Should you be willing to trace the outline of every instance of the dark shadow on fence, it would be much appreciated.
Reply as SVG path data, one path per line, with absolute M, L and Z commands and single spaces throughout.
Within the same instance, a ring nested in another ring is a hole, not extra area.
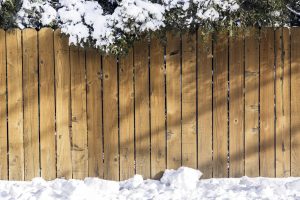
M 142 85 L 136 85 L 137 81 L 136 83 L 137 78 L 134 73 L 138 73 L 138 70 L 137 72 L 134 66 L 138 63 L 134 63 L 134 64 L 132 67 L 132 80 L 131 78 L 124 80 L 121 83 L 119 80 L 118 84 L 119 84 L 123 83 L 122 84 L 132 85 L 132 88 L 135 88 L 135 96 L 134 94 L 135 99 L 134 104 L 135 108 L 133 110 L 131 103 L 130 105 L 124 104 L 122 108 L 123 109 L 129 112 L 122 113 L 121 117 L 118 112 L 113 114 L 118 117 L 113 118 L 116 120 L 111 121 L 111 119 L 104 118 L 104 124 L 101 125 L 101 127 L 104 127 L 107 120 L 108 122 L 109 120 L 109 124 L 113 126 L 113 128 L 118 130 L 119 132 L 119 134 L 128 134 L 128 132 L 120 132 L 120 128 L 119 126 L 122 122 L 123 124 L 123 120 L 128 120 L 127 117 L 134 118 L 136 121 L 136 115 L 137 113 L 135 111 L 141 108 L 143 110 L 147 112 L 146 114 L 144 113 L 148 120 L 144 122 L 143 119 L 140 119 L 141 124 L 139 125 L 144 126 L 148 126 L 148 127 L 144 129 L 147 131 L 141 131 L 137 133 L 136 131 L 134 133 L 134 135 L 139 135 L 138 139 L 140 143 L 146 142 L 144 147 L 140 146 L 139 145 L 138 151 L 138 153 L 136 149 L 134 149 L 130 148 L 131 151 L 133 150 L 135 152 L 131 152 L 127 150 L 129 149 L 119 149 L 121 147 L 129 147 L 133 145 L 133 142 L 135 142 L 135 146 L 137 141 L 136 138 L 132 138 L 128 140 L 126 140 L 122 142 L 119 141 L 119 144 L 115 147 L 118 148 L 119 155 L 119 157 L 116 159 L 120 159 L 120 154 L 122 154 L 122 155 L 126 162 L 127 156 L 127 155 L 132 154 L 135 156 L 133 162 L 137 161 L 136 160 L 136 156 L 137 154 L 142 157 L 150 160 L 145 161 L 145 163 L 149 163 L 150 165 L 151 161 L 153 165 L 153 163 L 151 160 L 151 153 L 155 152 L 151 148 L 151 144 L 150 142 L 151 138 L 155 138 L 158 133 L 162 133 L 163 132 L 165 136 L 165 140 L 166 138 L 167 140 L 171 137 L 169 137 L 169 133 L 167 132 L 169 129 L 169 127 L 182 127 L 182 111 L 180 107 L 180 112 L 175 114 L 181 115 L 179 116 L 181 117 L 174 121 L 173 119 L 172 123 L 166 123 L 167 118 L 166 113 L 167 112 L 168 112 L 166 108 L 163 110 L 162 110 L 164 117 L 165 115 L 164 123 L 160 126 L 155 127 L 150 130 L 151 126 L 151 112 L 150 108 L 153 109 L 151 99 L 152 91 L 150 87 L 151 83 L 152 82 L 148 79 L 150 76 L 151 80 L 152 78 L 156 78 L 149 72 L 151 72 L 151 68 L 160 67 L 161 69 L 161 65 L 159 66 L 157 66 L 151 65 L 151 59 L 150 61 L 150 65 L 148 66 L 147 67 L 148 73 L 146 77 L 144 77 L 147 84 L 144 85 L 148 88 L 143 88 L 146 90 L 143 90 Z M 65 126 L 67 125 L 70 136 L 69 140 L 71 148 L 72 149 L 66 151 L 69 151 L 71 153 L 70 157 L 72 164 L 71 168 L 68 170 L 71 170 L 71 173 L 70 171 L 66 171 L 62 173 L 69 174 L 73 174 L 74 172 L 74 166 L 72 166 L 77 164 L 71 159 L 73 159 L 72 154 L 72 152 L 77 151 L 86 151 L 86 153 L 82 153 L 83 157 L 78 158 L 79 160 L 84 159 L 89 159 L 83 162 L 86 162 L 86 164 L 81 166 L 85 166 L 83 167 L 87 169 L 83 169 L 83 171 L 88 171 L 89 167 L 88 165 L 91 163 L 89 163 L 90 159 L 88 155 L 85 154 L 87 154 L 89 150 L 89 146 L 85 145 L 87 146 L 83 145 L 82 147 L 78 148 L 75 145 L 72 141 L 72 133 L 73 135 L 72 128 L 72 119 L 73 119 L 73 123 L 76 123 L 76 119 L 75 119 L 71 116 L 72 110 L 70 110 L 71 113 L 69 113 L 70 115 L 70 119 L 64 119 L 58 122 L 48 123 L 49 127 L 45 126 L 44 125 L 42 129 L 40 124 L 39 123 L 38 132 L 39 130 L 39 134 L 38 138 L 34 137 L 32 137 L 31 136 L 30 141 L 25 140 L 24 139 L 23 144 L 16 144 L 16 143 L 13 145 L 23 145 L 22 149 L 23 148 L 26 149 L 30 147 L 30 148 L 32 147 L 32 143 L 39 143 L 39 152 L 41 155 L 41 152 L 43 156 L 47 156 L 48 152 L 47 153 L 47 149 L 42 149 L 40 148 L 40 144 L 43 143 L 47 142 L 47 141 L 52 138 L 48 138 L 51 137 L 55 137 L 57 141 L 57 136 L 55 136 L 50 134 L 54 134 L 56 135 L 56 133 L 44 134 L 46 133 L 50 130 L 56 130 L 56 127 L 59 126 Z M 189 95 L 194 96 L 197 98 L 193 100 L 195 101 L 190 103 L 195 106 L 195 111 L 196 112 L 192 112 L 189 114 L 185 114 L 184 116 L 184 120 L 189 123 L 192 123 L 188 125 L 192 125 L 189 127 L 193 127 L 193 125 L 195 129 L 201 125 L 196 123 L 198 123 L 197 119 L 202 115 L 206 114 L 207 113 L 214 113 L 212 112 L 214 111 L 209 108 L 203 108 L 200 110 L 196 107 L 199 103 L 198 100 L 198 96 L 197 96 L 199 91 L 199 84 L 202 84 L 198 82 L 199 83 L 195 82 L 197 81 L 195 78 L 194 80 L 188 81 L 184 83 L 183 87 L 182 87 L 180 92 L 184 91 L 188 91 L 189 93 Z M 240 158 L 241 158 L 241 155 L 243 155 L 243 160 L 242 162 L 244 162 L 245 156 L 245 150 L 247 151 L 247 155 L 258 154 L 260 154 L 259 149 L 259 147 L 262 152 L 262 146 L 264 150 L 273 149 L 274 149 L 274 152 L 276 152 L 277 145 L 276 142 L 276 132 L 275 130 L 273 134 L 272 132 L 272 137 L 267 138 L 267 139 L 259 144 L 260 143 L 258 143 L 252 146 L 248 146 L 246 150 L 244 145 L 243 148 L 243 152 L 238 152 L 229 155 L 229 166 L 230 168 L 230 163 L 237 162 L 241 162 Z M 300 123 L 296 123 L 298 124 L 292 124 L 288 125 L 286 130 L 279 130 L 282 132 L 288 131 L 291 136 L 289 137 L 293 137 L 300 132 Z M 266 87 L 271 84 L 272 86 L 275 84 L 275 80 L 274 80 L 273 76 L 269 76 L 268 78 L 263 77 L 260 77 L 260 81 L 259 83 L 260 89 Z M 231 89 L 227 92 L 229 93 L 224 94 L 225 96 L 229 95 L 229 101 L 233 103 L 234 104 L 240 102 L 240 101 L 232 97 L 235 97 L 234 93 L 238 93 L 240 88 L 236 88 L 238 89 Z M 102 161 L 102 159 L 104 159 L 103 161 L 104 163 L 107 162 L 108 159 L 114 159 L 115 155 L 111 155 L 110 157 L 110 152 L 107 152 L 106 154 L 107 149 L 103 149 L 104 152 L 100 152 L 100 158 L 96 158 Z M 72 104 L 71 86 L 72 84 L 72 87 L 80 87 L 82 84 L 82 80 L 77 82 L 76 83 L 77 78 L 76 80 L 71 83 L 70 81 L 70 91 L 69 91 L 66 93 L 70 92 L 70 96 L 66 98 L 70 98 L 70 102 L 68 102 L 68 104 L 71 108 Z M 12 123 L 10 119 L 10 114 L 11 116 L 13 112 L 14 113 L 18 111 L 18 109 L 13 105 L 9 104 L 9 107 L 7 108 L 9 112 L 8 113 L 8 123 Z M 217 109 L 222 106 L 224 106 L 224 103 L 227 104 L 228 103 L 221 100 L 217 100 L 213 99 L 212 101 L 214 101 L 213 106 L 214 108 L 212 109 Z M 209 169 L 210 167 L 212 170 L 213 166 L 213 160 L 208 161 L 210 162 L 204 163 L 202 161 L 201 166 L 198 166 L 198 167 L 201 171 L 201 168 Z M 165 146 L 164 150 L 166 151 L 162 152 L 161 153 L 165 160 L 165 167 L 167 168 L 167 148 L 181 148 L 182 146 L 179 147 L 175 147 Z M 250 87 L 245 88 L 247 89 L 246 92 L 248 93 L 255 92 L 259 93 L 259 88 L 258 88 L 253 85 L 252 86 L 252 87 L 248 88 Z M 17 91 L 19 89 L 14 87 L 16 86 L 13 85 L 11 86 L 15 86 L 9 90 L 13 93 L 8 93 L 8 95 L 6 91 L 7 97 L 7 101 L 10 101 L 10 97 L 14 95 L 13 92 Z M 31 105 L 34 101 L 31 100 L 37 98 L 36 96 L 29 96 L 31 95 L 25 97 L 29 100 L 27 105 L 30 107 L 31 106 L 37 106 L 35 105 Z M 286 147 L 284 148 L 288 148 L 290 152 L 291 155 L 292 153 L 292 149 L 293 148 L 298 149 L 299 147 L 300 142 L 294 142 L 292 147 L 291 149 L 291 146 L 290 147 Z M 1 119 L 7 118 L 7 114 L 6 109 L 1 109 L 0 118 Z M 226 160 L 226 162 L 228 158 L 227 156 L 228 152 L 224 152 L 224 154 L 218 156 L 218 159 L 222 160 Z M 190 72 L 184 75 L 187 76 L 184 78 L 188 79 L 196 77 L 195 76 L 193 71 Z M 223 72 L 219 73 L 218 76 L 223 76 L 227 78 L 228 76 L 229 71 L 228 70 L 228 66 L 227 69 Z M 82 114 L 83 114 L 87 115 L 85 119 L 86 120 L 86 124 L 89 119 L 89 113 L 86 113 L 87 107 L 87 105 L 83 105 L 84 108 L 85 106 L 85 112 L 83 109 Z M 36 88 L 36 85 L 31 85 L 34 83 L 28 83 L 30 84 L 26 85 L 26 89 L 29 90 L 32 88 Z M 87 74 L 86 67 L 84 71 L 84 76 L 85 86 L 86 88 L 86 84 L 87 85 L 89 84 L 86 79 Z M 159 178 L 161 176 L 162 172 L 162 171 L 155 174 L 151 174 L 151 177 Z M 58 84 L 57 83 L 57 76 L 59 76 L 60 75 L 56 74 L 55 79 L 50 79 L 50 81 L 55 81 L 52 83 L 52 82 L 48 84 Z M 276 161 L 277 161 L 276 157 L 276 153 L 274 153 L 274 173 L 275 175 L 276 167 Z M 42 84 L 46 84 L 48 83 L 43 82 L 45 81 L 40 79 L 40 75 L 36 75 L 39 77 L 39 88 L 41 88 L 41 82 Z M 202 156 L 197 154 L 197 150 L 195 150 L 196 154 L 194 155 L 192 155 L 192 157 L 194 156 L 197 161 L 198 161 L 197 166 L 199 163 L 198 158 Z M 86 126 L 86 131 L 83 133 L 81 134 L 88 134 L 88 131 L 90 127 L 87 124 Z M 107 133 L 99 132 L 101 141 L 102 141 L 103 135 L 104 134 L 109 134 Z M 225 80 L 224 83 L 223 87 L 227 88 L 228 86 L 227 80 Z M 292 66 L 298 67 L 299 63 L 297 61 L 297 64 L 293 63 L 291 63 L 291 67 Z M 204 66 L 202 66 L 201 63 L 198 63 L 197 66 L 198 69 L 197 70 L 202 67 L 206 67 Z M 129 131 L 133 131 L 136 130 L 136 129 L 137 124 L 132 124 L 132 127 L 133 125 L 135 129 L 133 130 L 130 129 Z M 38 116 L 33 116 L 38 118 L 35 119 L 38 119 L 40 123 L 40 113 L 38 113 Z M 183 135 L 180 137 L 184 137 L 184 132 L 187 130 L 181 130 L 183 131 L 179 134 Z M 41 165 L 41 158 L 39 158 L 39 169 L 40 171 Z M 103 75 L 104 77 L 106 72 L 101 71 L 103 73 L 101 77 L 102 77 L 101 81 L 103 81 Z M 87 94 L 82 89 L 82 94 L 80 95 L 86 96 Z M 57 111 L 52 113 L 55 114 L 58 112 L 63 112 L 62 110 L 58 111 L 59 110 L 54 110 Z M 198 140 L 197 141 L 193 141 L 190 143 L 195 144 L 199 143 L 198 142 Z M 243 137 L 245 137 L 245 130 L 239 134 L 243 134 Z M 102 154 L 103 154 L 106 153 L 105 155 L 109 156 L 107 157 L 102 158 Z M 97 74 L 93 74 L 97 77 L 99 77 L 99 72 L 98 70 Z M 244 121 L 245 119 L 241 120 L 239 120 L 243 122 L 243 125 L 245 125 L 246 121 Z M 10 165 L 13 163 L 9 163 L 8 161 L 8 170 L 10 169 Z M 146 169 L 149 170 L 147 169 L 151 170 L 151 166 L 147 166 Z M 57 95 L 57 92 L 54 86 L 53 91 L 54 89 L 56 93 L 53 95 Z M 207 141 L 210 146 L 212 143 L 212 141 Z M 242 74 L 242 76 L 246 75 L 247 76 L 247 72 L 244 72 L 244 74 Z M 11 64 L 9 63 L 7 63 L 7 67 L 11 66 Z M 129 123 L 135 123 L 133 120 L 129 121 Z M 160 141 L 164 143 L 164 145 L 168 143 L 165 141 Z M 48 97 L 52 99 L 53 98 L 52 94 Z M 213 77 L 214 75 L 213 79 L 215 80 L 216 76 L 214 73 Z M 41 98 L 40 96 L 41 92 L 39 90 L 39 99 Z M 170 67 L 167 62 L 166 64 L 166 67 Z M 106 116 L 107 113 L 104 113 L 102 117 Z M 9 135 L 14 134 L 19 134 L 17 133 L 9 133 Z M 291 158 L 289 165 L 291 165 L 292 161 L 292 159 Z M 90 174 L 86 172 L 85 172 L 87 177 Z M 50 178 L 49 179 L 53 178 L 53 175 L 52 175 L 48 177 Z M 166 81 L 166 74 L 164 74 L 164 78 Z M 126 95 L 131 98 L 132 98 L 132 95 L 130 94 L 131 95 Z M 275 117 L 276 116 L 274 113 L 274 120 L 276 124 Z M 55 147 L 56 152 L 54 153 L 57 154 L 57 147 Z M 165 105 L 166 105 L 166 102 L 160 102 Z M 147 62 L 149 62 L 149 58 L 147 56 Z M 41 106 L 39 103 L 39 112 L 40 110 Z M 227 130 L 225 130 L 223 131 L 227 133 L 225 134 L 228 134 Z M 85 139 L 89 140 L 88 137 L 90 136 L 86 135 L 87 138 Z M 96 174 L 102 177 L 102 174 L 97 174 L 98 172 Z M 197 136 L 194 138 L 198 139 L 199 136 L 195 135 Z M 8 150 L 10 149 L 9 144 L 7 144 L 8 146 Z M 144 162 L 142 161 L 140 165 L 143 165 Z M 162 54 L 160 55 L 163 57 L 166 55 Z M 293 76 L 298 76 L 297 74 L 293 74 Z M 202 123 L 204 124 L 207 122 L 200 122 L 202 125 Z M 137 165 L 134 162 L 132 166 Z M 178 53 L 181 55 L 182 55 L 181 52 L 176 52 Z M 24 168 L 24 173 L 27 173 L 25 169 Z M 103 90 L 102 86 L 99 86 L 99 87 Z M 86 102 L 86 104 L 89 104 L 91 102 Z M 55 159 L 57 159 L 57 155 L 55 155 Z M 57 163 L 55 163 L 55 167 L 57 167 Z M 41 169 L 42 171 L 42 176 L 43 174 L 43 170 L 45 169 Z M 133 169 L 129 169 L 130 172 L 131 171 L 135 169 Z M 24 99 L 20 100 L 18 100 L 23 102 Z M 197 133 L 194 134 L 199 134 L 199 129 Z M 23 107 L 23 111 L 24 113 L 24 109 L 27 109 Z M 182 142 L 181 139 L 183 138 L 180 138 L 180 142 Z M 117 161 L 122 165 L 119 160 Z M 197 58 L 198 57 L 193 58 L 196 60 Z M 8 84 L 12 84 L 10 81 Z M 198 86 L 198 88 L 195 87 L 195 85 Z M 64 109 L 62 106 L 60 109 Z M 88 141 L 86 141 L 86 144 L 88 144 Z M 149 174 L 152 172 L 150 171 L 148 172 Z M 209 177 L 211 175 L 209 175 L 205 177 Z M 39 63 L 39 67 L 41 64 L 42 63 Z M 119 175 L 120 174 L 122 173 L 119 171 Z M 247 77 L 242 77 L 245 79 Z M 138 87 L 141 89 L 136 89 Z M 54 165 L 50 165 L 53 167 L 54 167 Z M 117 170 L 123 170 L 123 169 L 119 169 Z M 211 66 L 206 66 L 209 67 L 211 68 Z M 180 81 L 177 81 L 181 84 Z M 165 91 L 165 88 L 162 89 Z M 181 101 L 181 99 L 177 100 L 180 101 Z M 119 109 L 120 108 L 119 106 L 121 105 L 118 105 Z M 255 106 L 259 106 L 257 105 L 252 105 Z M 103 71 L 103 67 L 102 65 L 102 69 Z M 120 77 L 120 73 L 119 71 L 119 75 Z M 19 78 L 21 77 L 17 77 L 15 78 Z M 101 84 L 100 80 L 99 83 L 100 84 Z M 119 85 L 119 89 L 120 89 L 120 85 Z M 168 89 L 166 92 L 168 93 Z M 128 92 L 132 93 L 130 92 L 132 91 L 128 91 Z M 297 94 L 293 94 L 291 95 L 295 95 Z M 63 99 L 61 100 L 65 100 L 67 99 Z M 227 109 L 227 105 L 226 105 L 226 109 Z M 227 113 L 223 113 L 225 114 L 227 115 Z M 212 134 L 216 134 L 215 132 Z M 230 143 L 230 139 L 229 137 L 229 141 Z M 196 145 L 195 146 L 196 149 L 197 147 Z M 213 148 L 212 146 L 212 150 L 213 152 Z M 122 151 L 126 151 L 125 153 Z M 97 170 L 98 170 L 97 166 L 96 169 Z M 58 170 L 60 169 L 56 169 L 54 170 Z M 107 169 L 105 170 L 109 170 L 111 169 Z M 190 63 L 186 64 L 189 65 Z M 26 155 L 25 160 L 27 157 Z M 175 52 L 174 56 L 176 54 Z M 161 59 L 164 60 L 164 58 Z M 299 61 L 299 60 L 300 59 L 296 60 Z M 121 63 L 117 64 L 120 65 L 120 64 Z M 278 67 L 277 64 L 276 67 Z M 299 73 L 298 70 L 297 73 Z M 24 81 L 23 78 L 22 81 Z M 88 91 L 88 85 L 87 88 Z M 166 95 L 166 94 L 167 93 L 163 94 Z M 167 99 L 165 98 L 164 98 L 165 100 Z M 129 133 L 132 134 L 132 133 L 133 132 Z M 244 142 L 247 143 L 247 141 Z M 212 152 L 211 152 L 212 154 L 214 153 Z M 30 157 L 30 155 L 27 156 Z M 57 162 L 57 160 L 54 161 Z M 258 165 L 260 164 L 258 163 L 257 163 Z M 127 169 L 125 169 L 125 170 L 129 170 Z M 219 66 L 214 66 L 217 67 Z M 165 68 L 164 71 L 166 70 Z M 71 82 L 71 77 L 70 80 Z M 180 86 L 181 87 L 182 85 L 180 85 Z M 144 98 L 139 98 L 142 97 Z M 123 98 L 122 101 L 124 100 Z M 186 102 L 189 103 L 191 102 Z M 258 131 L 257 133 L 259 134 Z M 243 145 L 245 144 L 240 144 Z M 10 153 L 9 151 L 8 154 Z M 223 166 L 226 167 L 228 166 Z M 273 169 L 269 169 L 272 170 L 273 170 Z M 163 48 L 165 48 L 164 46 Z M 133 54 L 132 56 L 134 56 Z M 214 59 L 213 57 L 212 59 Z M 55 73 L 57 73 L 56 71 Z M 289 78 L 291 78 L 290 76 Z M 195 84 L 197 83 L 197 85 Z M 212 82 L 211 84 L 213 84 Z M 161 86 L 160 84 L 159 86 Z M 243 89 L 245 89 L 244 87 Z M 99 92 L 101 92 L 100 90 Z M 182 95 L 184 95 L 183 93 Z M 185 101 L 184 103 L 186 103 Z M 227 116 L 225 117 L 227 118 Z M 292 115 L 291 117 L 293 117 Z M 82 119 L 81 117 L 80 119 Z M 15 123 L 14 121 L 13 123 Z M 24 123 L 23 121 L 22 123 Z M 167 128 L 166 126 L 167 124 Z M 155 133 L 154 131 L 155 129 Z M 292 129 L 292 133 L 291 131 Z M 203 134 L 205 134 L 204 132 Z M 198 149 L 199 147 L 198 145 Z M 52 157 L 51 159 L 53 159 Z M 131 162 L 130 160 L 129 162 Z M 37 172 L 39 173 L 41 172 Z M 289 175 L 291 175 L 290 173 Z M 69 176 L 68 178 L 70 178 Z M 105 176 L 104 178 L 106 178 Z M 198 41 L 199 43 L 199 40 Z M 148 55 L 148 52 L 147 53 Z M 274 69 L 275 71 L 275 68 Z M 181 77 L 182 79 L 182 76 Z M 117 82 L 117 79 L 116 80 Z M 127 83 L 128 82 L 130 83 Z M 54 94 L 54 91 L 53 92 Z M 55 99 L 55 96 L 54 97 Z M 102 98 L 103 100 L 103 97 Z M 119 100 L 120 102 L 120 99 Z M 182 105 L 182 102 L 181 103 Z M 109 108 L 108 109 L 109 111 Z M 275 127 L 276 129 L 276 126 Z M 119 136 L 120 138 L 120 135 Z M 9 138 L 8 139 L 9 141 Z M 43 152 L 44 151 L 46 152 Z M 103 168 L 103 165 L 102 166 Z

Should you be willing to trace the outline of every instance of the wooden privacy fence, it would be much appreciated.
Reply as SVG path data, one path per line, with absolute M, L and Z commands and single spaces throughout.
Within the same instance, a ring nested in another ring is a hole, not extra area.
M 141 174 L 146 178 L 158 178 L 166 168 L 177 168 L 182 165 L 201 169 L 205 178 L 214 177 L 265 176 L 271 177 L 300 176 L 300 28 L 292 28 L 251 30 L 247 33 L 231 37 L 221 33 L 202 41 L 199 34 L 179 36 L 168 32 L 166 46 L 162 46 L 158 39 L 144 40 L 137 42 L 126 57 L 101 56 L 96 50 L 68 46 L 68 39 L 60 34 L 59 30 L 45 28 L 37 32 L 33 29 L 0 31 L 0 178 L 12 180 L 29 180 L 38 175 L 50 180 L 57 177 L 76 178 L 81 179 L 88 176 L 95 176 L 107 179 L 120 180 L 127 179 L 136 173 Z

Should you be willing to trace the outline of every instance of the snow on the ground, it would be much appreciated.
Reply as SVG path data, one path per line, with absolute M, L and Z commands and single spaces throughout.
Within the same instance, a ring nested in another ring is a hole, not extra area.
M 143 180 L 142 176 L 136 175 L 132 178 L 128 180 L 119 182 L 113 181 L 109 181 L 96 178 L 87 178 L 83 180 L 72 180 L 58 179 L 51 181 L 46 181 L 41 178 L 36 178 L 29 182 L 7 181 L 0 181 L 0 199 L 12 200 L 13 199 L 28 199 L 32 200 L 37 199 L 45 200 L 52 199 L 70 199 L 74 200 L 85 199 L 153 199 L 159 199 L 163 200 L 172 199 L 236 199 L 240 200 L 245 199 L 300 199 L 300 178 L 252 178 L 244 177 L 240 178 L 208 179 L 205 180 L 199 179 L 202 174 L 200 171 L 185 167 L 182 167 L 177 170 L 166 170 L 160 181 L 154 180 Z

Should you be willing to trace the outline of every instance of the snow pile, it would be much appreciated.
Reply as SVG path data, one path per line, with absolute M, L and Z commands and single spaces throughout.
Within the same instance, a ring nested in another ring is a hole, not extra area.
M 161 183 L 168 185 L 171 188 L 181 188 L 185 190 L 192 190 L 196 188 L 197 183 L 202 175 L 202 174 L 200 171 L 185 167 L 182 167 L 177 170 L 172 170 L 174 169 L 169 170 L 167 169 L 161 179 Z
M 0 199 L 10 200 L 11 199 L 19 199 L 23 200 L 32 199 L 48 200 L 53 199 L 68 199 L 72 200 L 95 199 L 159 199 L 163 200 L 168 199 L 243 199 L 300 199 L 300 178 L 250 178 L 246 177 L 238 178 L 216 179 L 198 180 L 202 175 L 200 171 L 181 166 L 178 170 L 166 170 L 160 181 L 154 180 L 143 180 L 142 176 L 136 175 L 132 178 L 128 180 L 119 182 L 113 181 L 109 181 L 96 178 L 87 178 L 82 181 L 78 180 L 72 180 L 58 179 L 51 181 L 46 181 L 41 178 L 36 178 L 29 182 L 5 181 L 0 181 Z

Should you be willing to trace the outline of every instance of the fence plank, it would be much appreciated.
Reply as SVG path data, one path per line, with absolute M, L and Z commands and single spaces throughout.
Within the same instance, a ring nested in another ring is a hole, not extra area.
M 181 166 L 181 49 L 180 38 L 178 34 L 168 33 L 167 36 L 166 59 L 166 73 L 167 107 L 167 168 L 172 169 L 176 169 Z
M 227 142 L 228 138 L 227 113 L 227 93 L 228 85 L 227 87 L 228 65 L 228 41 L 226 33 L 221 33 L 216 36 L 217 38 L 214 44 L 214 69 L 213 83 L 214 81 L 213 90 L 214 90 L 213 97 L 213 176 L 217 178 L 218 177 L 228 177 L 227 164 Z
M 88 140 L 88 167 L 89 169 L 88 176 L 93 177 L 98 177 L 103 178 L 103 140 L 102 136 L 103 136 L 102 130 L 103 126 L 102 125 L 102 109 L 101 76 L 101 56 L 97 51 L 89 48 L 86 52 L 86 63 L 87 85 L 87 118 Z
M 267 176 L 271 177 L 275 176 L 275 156 L 274 141 L 275 137 L 274 126 L 274 67 L 274 33 L 273 29 L 269 28 L 263 28 L 261 31 L 260 56 L 260 112 L 260 161 L 260 171 L 262 176 Z
M 6 33 L 7 55 L 7 70 L 8 104 L 8 117 L 9 157 L 9 180 L 24 180 L 24 160 L 23 137 L 23 105 L 22 82 L 22 50 L 21 31 L 17 29 L 13 29 Z
M 194 168 L 197 168 L 197 146 L 196 123 L 196 63 L 196 34 L 191 35 L 187 33 L 182 36 L 182 165 Z
M 29 180 L 40 175 L 39 156 L 39 130 L 38 97 L 38 62 L 37 35 L 37 31 L 34 29 L 26 29 L 22 31 L 23 37 L 23 81 L 24 111 L 24 150 L 25 172 L 25 180 Z
M 147 178 L 160 178 L 165 167 L 177 169 L 181 164 L 202 170 L 205 178 L 214 177 L 241 176 L 268 176 L 274 177 L 299 176 L 298 135 L 298 98 L 299 28 L 287 28 L 277 29 L 265 28 L 261 29 L 260 46 L 256 29 L 252 29 L 245 36 L 245 41 L 238 36 L 228 39 L 226 34 L 218 34 L 214 44 L 199 39 L 197 47 L 195 35 L 184 34 L 181 42 L 179 34 L 167 33 L 166 57 L 164 61 L 164 49 L 157 38 L 151 38 L 150 61 L 148 44 L 146 40 L 136 43 L 134 52 L 130 51 L 128 57 L 120 58 L 119 69 L 115 58 L 108 56 L 103 57 L 103 75 L 101 68 L 101 57 L 95 50 L 87 49 L 86 53 L 76 47 L 69 49 L 67 37 L 61 35 L 60 31 L 46 28 L 37 32 L 32 29 L 26 29 L 22 31 L 16 29 L 7 31 L 0 30 L 0 134 L 0 178 L 14 180 L 28 180 L 39 175 L 48 180 L 58 177 L 77 178 L 92 176 L 117 180 L 130 178 L 136 172 Z M 196 132 L 196 123 L 198 123 L 198 138 Z M 212 65 L 214 72 L 212 78 Z
M 0 30 L 0 132 L 0 179 L 3 180 L 7 180 L 8 178 L 8 170 L 7 147 L 7 110 L 6 79 L 6 49 L 5 36 L 5 32 L 4 30 Z
M 85 51 L 81 48 L 76 47 L 72 46 L 70 49 L 71 81 L 72 115 L 72 166 L 73 178 L 78 179 L 82 179 L 88 176 L 88 160 L 87 137 L 87 130 L 86 107 L 86 91 L 85 68 Z
M 203 172 L 203 178 L 211 178 L 212 176 L 213 165 L 212 164 L 212 39 L 210 34 L 207 38 L 202 38 L 199 30 L 198 35 L 198 56 L 197 54 L 198 62 L 198 169 Z
M 141 41 L 136 43 L 134 47 L 135 83 L 135 115 L 136 153 L 136 174 L 142 174 L 144 178 L 150 178 L 150 129 L 149 106 L 149 77 L 148 54 L 148 44 L 146 38 Z
M 229 50 L 229 86 L 230 90 L 229 111 L 229 133 L 230 143 L 229 141 L 230 166 L 229 177 L 240 177 L 244 175 L 244 90 L 243 92 L 244 86 L 244 39 L 242 33 L 236 33 L 236 36 L 230 37 Z
M 56 166 L 55 133 L 55 111 L 54 70 L 54 57 L 53 30 L 49 28 L 44 28 L 39 31 L 38 35 L 39 51 L 39 65 L 40 97 L 40 145 L 41 153 L 40 151 L 41 163 L 41 176 L 47 180 L 51 180 L 56 178 Z
M 162 175 L 166 167 L 166 130 L 165 123 L 166 125 L 165 114 L 165 80 L 164 51 L 164 47 L 160 43 L 158 39 L 153 37 L 151 38 L 150 51 L 150 86 L 151 120 L 151 178 L 159 179 Z
M 119 74 L 119 94 L 120 130 L 120 179 L 125 180 L 132 177 L 135 171 L 134 168 L 134 105 L 133 70 L 133 52 L 131 48 L 129 52 L 125 57 L 120 57 Z
M 119 155 L 118 122 L 118 94 L 117 71 L 117 64 L 116 59 L 112 56 L 103 56 L 103 74 L 104 78 L 103 83 L 103 111 L 104 145 L 104 179 L 119 180 Z
M 300 110 L 300 99 L 298 95 L 299 95 L 300 82 L 300 28 L 292 28 L 291 31 L 291 175 L 294 176 L 300 176 L 300 153 L 299 155 L 300 149 L 300 114 L 299 116 Z
M 289 28 L 283 28 L 281 29 L 277 29 L 275 34 L 276 68 L 276 131 L 276 177 L 286 177 L 290 176 L 290 99 L 290 39 Z
M 60 30 L 56 30 L 54 33 L 55 64 L 55 71 L 56 93 L 56 115 L 57 137 L 57 176 L 59 177 L 72 178 L 72 164 L 71 153 L 70 128 L 69 128 L 71 120 L 71 109 L 70 78 L 70 68 L 69 53 L 68 38 L 64 36 L 60 33 Z
M 253 177 L 259 176 L 259 120 L 259 58 L 259 47 L 258 30 L 254 29 L 250 29 L 248 33 L 245 36 L 245 175 Z

